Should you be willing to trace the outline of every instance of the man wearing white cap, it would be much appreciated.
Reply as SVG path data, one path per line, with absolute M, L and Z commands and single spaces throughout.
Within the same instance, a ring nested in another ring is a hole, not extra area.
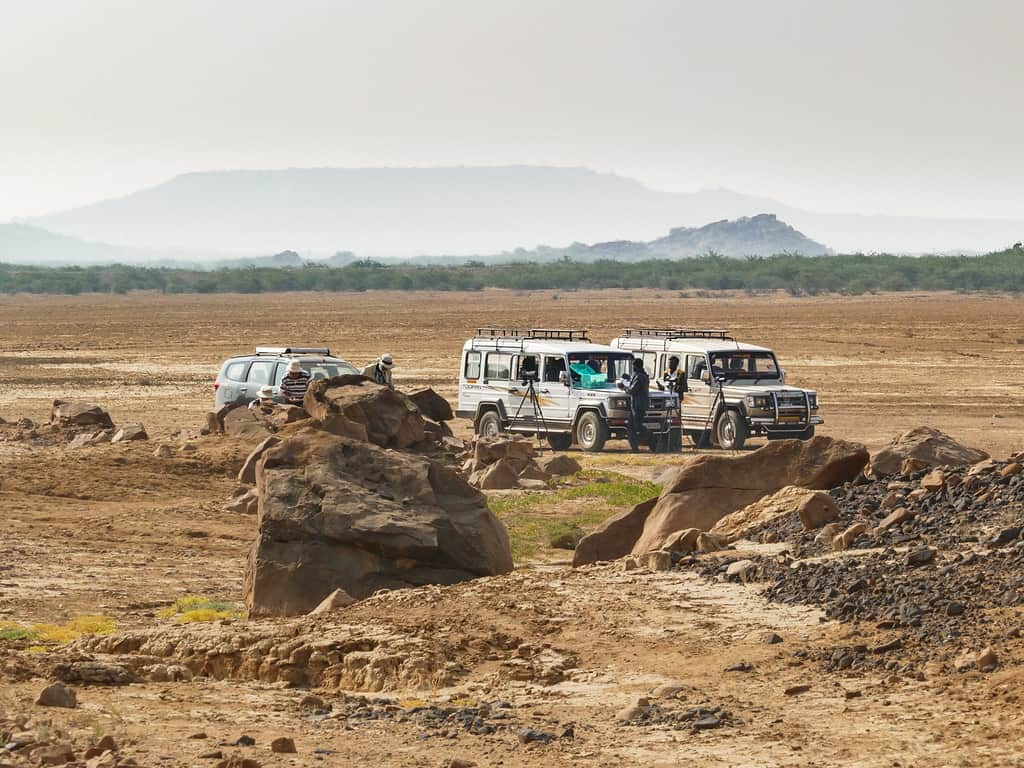
M 369 378 L 377 383 L 388 387 L 394 389 L 392 370 L 394 366 L 393 356 L 389 353 L 384 353 L 379 359 L 362 370 L 363 375 Z
M 282 379 L 279 391 L 280 397 L 287 403 L 295 405 L 302 405 L 310 380 L 310 374 L 304 370 L 298 360 L 293 359 L 288 366 L 286 375 Z

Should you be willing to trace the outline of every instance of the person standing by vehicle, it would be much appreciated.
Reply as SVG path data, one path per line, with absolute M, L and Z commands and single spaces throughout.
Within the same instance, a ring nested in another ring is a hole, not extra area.
M 638 358 L 634 358 L 632 376 L 626 381 L 619 383 L 619 387 L 629 395 L 630 401 L 630 415 L 627 426 L 627 435 L 632 452 L 637 452 L 639 448 L 639 439 L 646 431 L 643 426 L 643 419 L 649 407 L 649 391 L 650 383 L 649 376 L 643 366 L 643 362 Z
M 657 382 L 658 389 L 662 391 L 667 391 L 681 396 L 683 393 L 683 375 L 679 368 L 680 358 L 674 355 L 669 358 L 669 367 L 665 370 L 660 378 Z
M 279 397 L 287 403 L 295 405 L 302 405 L 311 378 L 309 373 L 304 370 L 298 360 L 293 360 L 288 364 L 287 372 L 280 384 Z
M 379 359 L 362 370 L 363 375 L 377 383 L 388 387 L 393 390 L 394 386 L 392 371 L 394 364 L 393 356 L 389 353 L 384 353 Z

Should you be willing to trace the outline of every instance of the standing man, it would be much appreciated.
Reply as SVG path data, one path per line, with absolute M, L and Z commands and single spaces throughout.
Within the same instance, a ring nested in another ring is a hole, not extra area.
M 646 432 L 643 426 L 643 419 L 649 406 L 649 377 L 643 366 L 643 361 L 634 357 L 632 377 L 627 381 L 618 384 L 630 396 L 630 415 L 627 427 L 628 438 L 631 449 L 635 454 L 639 449 L 639 437 Z
M 292 359 L 288 366 L 286 374 L 283 378 L 279 390 L 279 397 L 287 403 L 301 406 L 311 379 L 310 374 L 304 370 L 298 360 Z
M 661 377 L 657 382 L 658 390 L 667 391 L 674 394 L 682 395 L 684 391 L 683 386 L 684 379 L 682 373 L 679 369 L 680 360 L 678 356 L 672 355 L 669 359 L 669 367 L 663 373 Z
M 362 370 L 363 375 L 377 383 L 388 387 L 393 390 L 394 386 L 392 371 L 394 365 L 393 356 L 389 353 L 384 353 L 379 359 Z

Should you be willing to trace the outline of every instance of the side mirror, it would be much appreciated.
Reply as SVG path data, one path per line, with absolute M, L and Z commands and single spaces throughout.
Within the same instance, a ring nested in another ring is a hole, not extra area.
M 708 384 L 710 383 L 710 372 L 706 369 L 702 370 L 700 375 L 700 379 L 703 383 Z
M 784 384 L 785 383 L 786 373 L 785 369 L 780 369 L 780 373 L 779 380 L 780 378 L 780 383 Z
M 567 372 L 563 370 L 559 372 L 559 376 L 558 379 L 561 384 L 567 385 L 568 381 L 568 377 Z

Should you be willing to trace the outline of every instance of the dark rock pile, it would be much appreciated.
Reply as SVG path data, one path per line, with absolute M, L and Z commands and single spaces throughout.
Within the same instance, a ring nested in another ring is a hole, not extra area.
M 1000 609 L 1024 606 L 1024 473 L 1016 457 L 1005 462 L 985 461 L 968 468 L 919 471 L 877 481 L 862 477 L 830 492 L 841 511 L 837 520 L 821 531 L 805 531 L 793 516 L 775 519 L 754 534 L 763 541 L 788 543 L 792 551 L 772 557 L 741 557 L 748 565 L 739 569 L 740 555 L 711 561 L 683 558 L 680 563 L 697 565 L 707 577 L 732 579 L 742 571 L 744 581 L 769 582 L 766 595 L 779 603 L 820 605 L 828 618 L 856 624 L 870 622 L 872 629 L 893 630 L 893 637 L 877 646 L 853 644 L 821 653 L 821 660 L 832 669 L 914 669 L 914 663 L 930 659 L 950 659 L 964 647 L 976 648 L 1020 635 L 1016 620 Z M 893 651 L 899 651 L 900 661 L 893 660 Z

